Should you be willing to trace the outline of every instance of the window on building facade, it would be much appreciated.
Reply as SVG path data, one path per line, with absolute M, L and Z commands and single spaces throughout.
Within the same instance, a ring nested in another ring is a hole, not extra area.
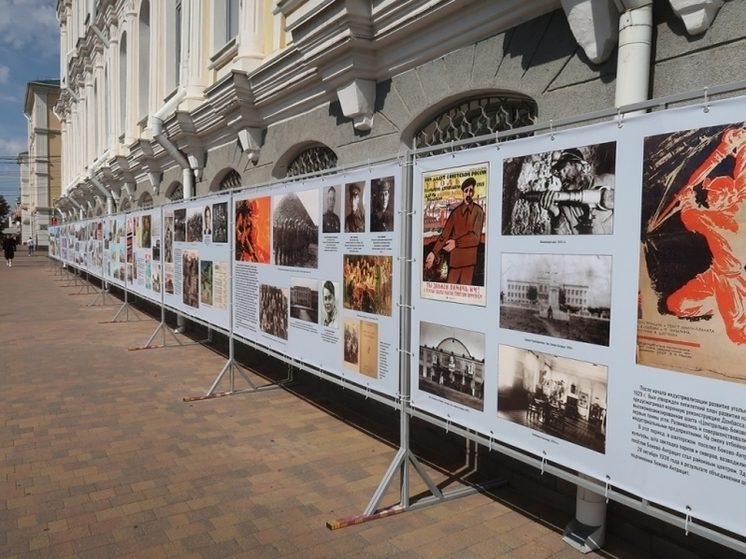
M 138 74 L 139 82 L 138 109 L 138 115 L 140 119 L 147 117 L 149 113 L 148 100 L 149 102 L 149 72 L 151 63 L 150 60 L 150 4 L 148 0 L 143 0 L 140 8 L 139 23 Z
M 226 32 L 227 40 L 231 40 L 238 35 L 239 0 L 226 0 L 227 4 L 226 13 Z
M 214 3 L 214 27 L 213 50 L 217 52 L 234 39 L 238 35 L 239 25 L 239 0 L 219 0 Z
M 288 164 L 287 169 L 286 176 L 297 176 L 332 169 L 337 166 L 337 155 L 328 146 L 318 145 L 307 148 L 300 153 Z
M 166 192 L 166 198 L 172 201 L 183 200 L 183 185 L 179 182 L 175 182 L 170 185 Z
M 144 209 L 148 209 L 153 207 L 153 199 L 149 192 L 145 192 L 140 196 L 139 203 L 139 207 Z
M 435 146 L 461 140 L 492 134 L 496 132 L 514 129 L 534 124 L 537 113 L 537 105 L 531 98 L 513 94 L 492 94 L 462 100 L 443 111 L 425 125 L 417 130 L 413 137 L 415 148 Z M 483 141 L 455 148 L 457 149 L 493 143 L 494 138 Z
M 119 114 L 120 134 L 124 134 L 126 127 L 127 85 L 127 33 L 123 31 L 120 42 L 119 63 L 119 94 L 120 99 Z
M 241 175 L 234 169 L 230 169 L 220 181 L 217 190 L 228 190 L 239 187 L 241 186 L 242 180 Z

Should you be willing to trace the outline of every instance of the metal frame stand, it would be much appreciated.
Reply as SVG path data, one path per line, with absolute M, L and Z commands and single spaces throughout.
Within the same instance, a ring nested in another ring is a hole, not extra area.
M 399 394 L 400 432 L 399 448 L 366 508 L 362 514 L 333 521 L 327 522 L 327 528 L 334 530 L 403 512 L 455 499 L 507 483 L 501 480 L 478 486 L 474 485 L 445 493 L 430 477 L 422 464 L 410 449 L 411 371 L 411 310 L 412 310 L 410 289 L 402 288 L 400 292 L 400 321 L 399 358 L 400 380 Z M 407 172 L 403 173 L 403 201 L 401 215 L 401 286 L 409 286 L 412 274 L 412 217 L 415 213 L 412 209 L 412 195 L 414 156 L 408 154 L 402 164 L 407 168 Z M 410 502 L 410 465 L 429 489 L 430 496 L 420 497 L 414 502 Z M 379 510 L 379 505 L 397 474 L 399 478 L 399 504 Z M 467 441 L 467 464 L 471 446 Z
M 102 286 L 98 293 L 92 302 L 91 302 L 86 306 L 108 306 L 116 304 L 117 302 L 107 303 L 107 296 L 113 297 L 110 292 L 109 286 L 107 282 L 102 281 Z M 99 298 L 101 302 L 99 304 Z
M 124 294 L 124 301 L 114 316 L 110 321 L 105 321 L 101 323 L 116 323 L 129 322 L 130 309 L 132 309 L 133 314 L 137 317 L 137 321 L 143 320 L 142 316 L 129 302 L 129 291 L 126 286 L 126 281 L 123 288 Z M 124 319 L 120 321 L 120 315 L 124 314 Z
M 192 345 L 201 342 L 195 342 L 185 343 L 178 337 L 176 333 L 167 326 L 165 319 L 165 305 L 161 301 L 161 316 L 160 321 L 155 330 L 144 345 L 139 347 L 130 348 L 130 351 L 150 349 L 155 349 L 170 346 L 179 346 Z M 160 331 L 162 335 L 162 341 L 161 345 L 151 345 L 158 335 Z M 174 344 L 168 344 L 168 339 L 173 339 L 176 343 Z M 166 335 L 170 333 L 170 338 Z

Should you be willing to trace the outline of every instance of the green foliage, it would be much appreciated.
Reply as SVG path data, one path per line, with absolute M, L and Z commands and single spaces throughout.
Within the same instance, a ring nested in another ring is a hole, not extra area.
M 10 208 L 4 196 L 0 195 L 0 219 L 4 218 L 9 212 Z

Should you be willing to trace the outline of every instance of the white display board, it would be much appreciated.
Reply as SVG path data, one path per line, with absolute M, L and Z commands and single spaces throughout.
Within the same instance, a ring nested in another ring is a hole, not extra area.
M 125 223 L 125 279 L 128 289 L 140 296 L 157 302 L 161 302 L 161 293 L 162 281 L 160 273 L 160 258 L 159 254 L 161 243 L 161 210 L 159 208 L 136 211 L 126 214 Z
M 656 113 L 617 123 L 606 123 L 416 160 L 413 193 L 416 216 L 414 222 L 412 406 L 644 497 L 740 534 L 746 534 L 746 374 L 739 365 L 745 355 L 746 277 L 744 273 L 746 208 L 746 105 L 742 99 L 712 105 L 707 113 L 701 107 Z
M 395 164 L 238 193 L 234 198 L 234 331 L 237 335 L 376 391 L 390 395 L 398 393 L 399 279 L 400 219 L 401 169 Z
M 121 287 L 125 287 L 126 267 L 126 230 L 125 225 L 126 221 L 124 213 L 102 217 L 101 220 L 103 224 L 103 277 L 112 284 Z
M 169 306 L 187 315 L 203 320 L 226 330 L 230 328 L 230 289 L 231 267 L 230 240 L 231 222 L 230 212 L 231 204 L 229 195 L 207 197 L 163 207 L 163 227 L 162 248 L 159 255 L 159 265 L 163 271 L 164 289 L 164 302 Z

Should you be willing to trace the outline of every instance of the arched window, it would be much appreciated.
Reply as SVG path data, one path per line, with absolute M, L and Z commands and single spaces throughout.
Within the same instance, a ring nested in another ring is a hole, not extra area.
M 140 197 L 138 202 L 138 206 L 143 209 L 149 209 L 153 207 L 153 199 L 149 192 L 144 192 Z
M 323 171 L 337 167 L 337 156 L 333 150 L 323 145 L 316 145 L 307 148 L 298 154 L 287 166 L 286 176 L 290 177 Z
M 221 191 L 224 190 L 229 190 L 241 186 L 242 180 L 241 175 L 234 169 L 230 169 L 220 181 L 218 185 L 217 190 Z
M 149 113 L 149 84 L 150 60 L 150 7 L 149 0 L 143 0 L 140 8 L 139 21 L 139 30 L 138 37 L 139 41 L 138 60 L 139 96 L 138 100 L 139 118 L 144 119 Z
M 166 191 L 166 198 L 169 200 L 174 201 L 183 200 L 183 184 L 179 182 L 175 182 L 170 185 Z
M 126 130 L 126 118 L 127 96 L 127 33 L 123 31 L 120 42 L 119 63 L 119 96 L 120 105 L 119 109 L 120 125 L 120 134 L 124 134 Z
M 537 104 L 530 98 L 516 94 L 503 93 L 479 96 L 460 101 L 452 105 L 422 126 L 413 135 L 414 147 L 418 148 L 446 144 L 454 141 L 477 137 L 530 125 L 534 123 L 537 115 Z M 493 139 L 455 148 L 461 149 L 495 142 Z
M 120 200 L 119 206 L 119 210 L 122 211 L 130 210 L 131 208 L 131 200 L 129 196 L 127 195 L 123 195 Z

